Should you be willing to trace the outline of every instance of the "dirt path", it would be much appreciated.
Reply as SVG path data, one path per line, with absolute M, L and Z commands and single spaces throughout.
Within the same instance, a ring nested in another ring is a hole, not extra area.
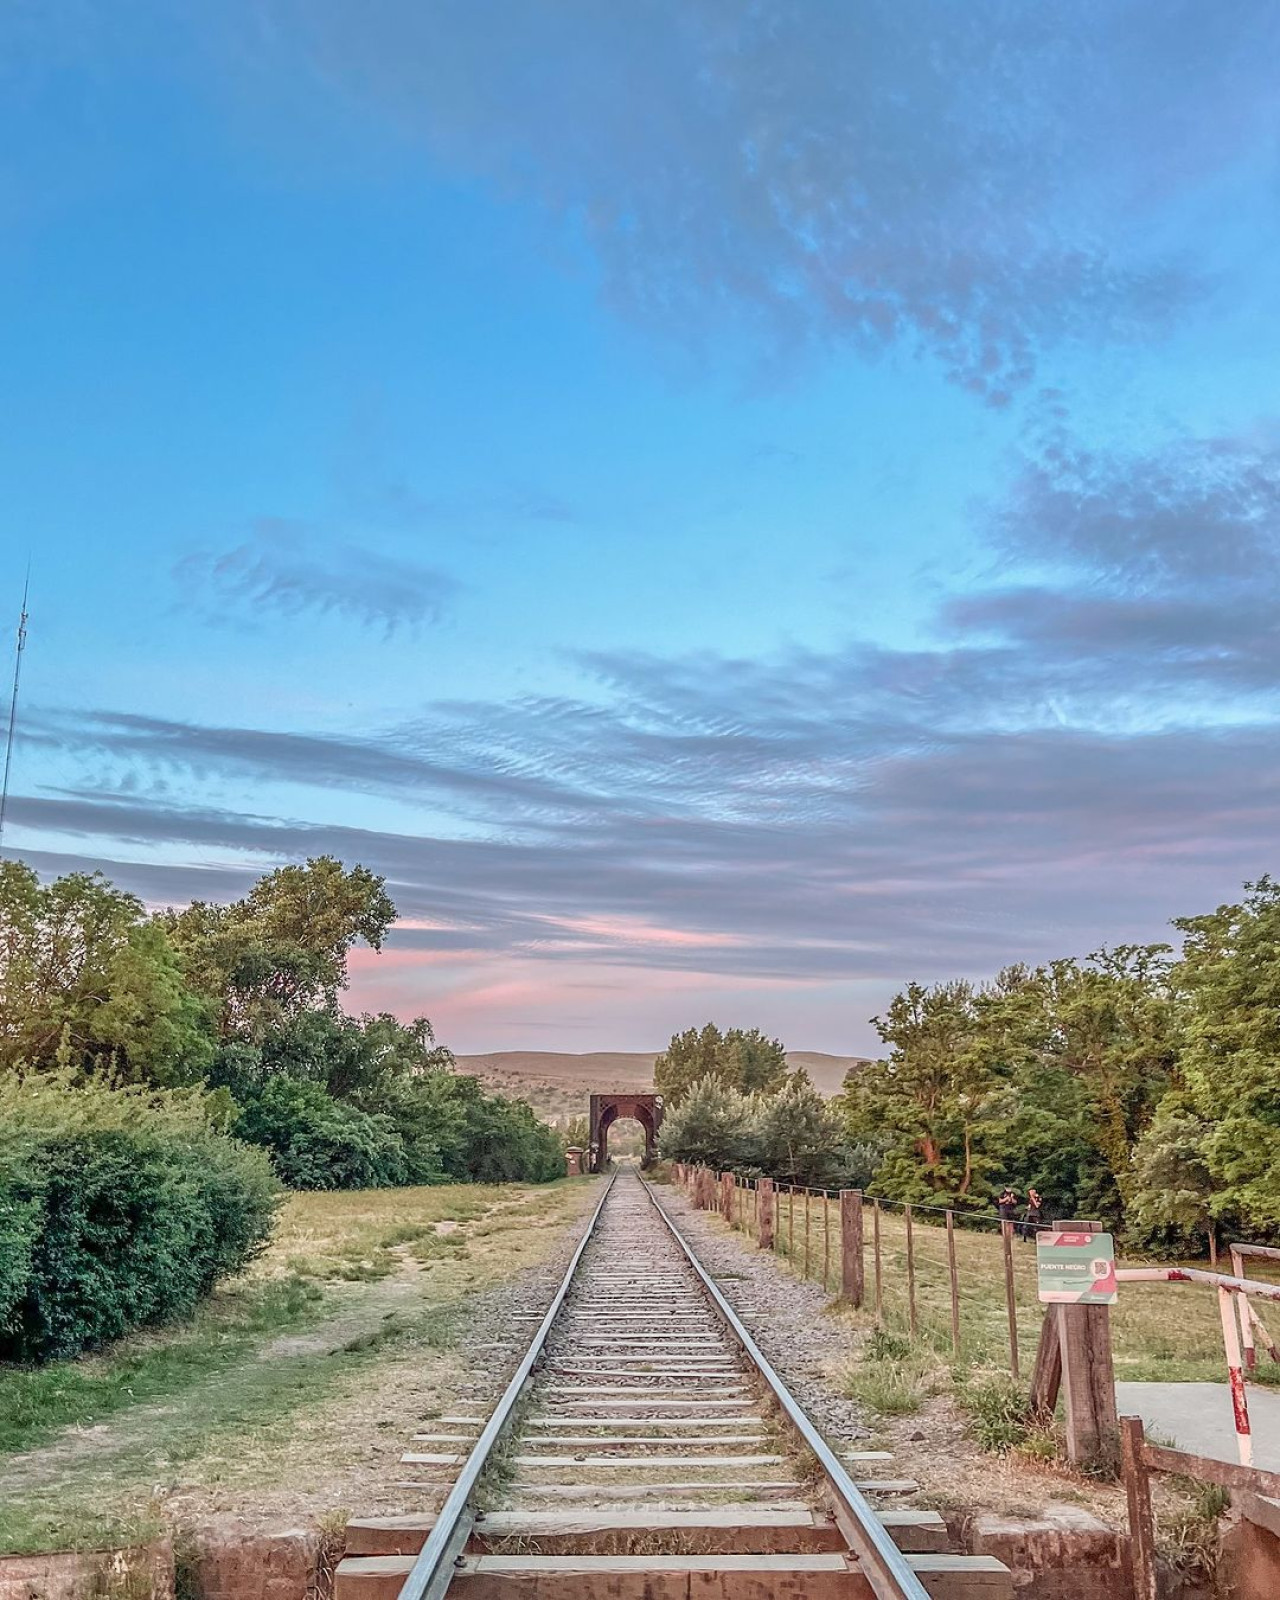
M 369 1281 L 330 1281 L 316 1310 L 297 1328 L 229 1344 L 227 1361 L 184 1381 L 177 1371 L 169 1392 L 94 1423 L 66 1428 L 45 1445 L 0 1460 L 0 1548 L 70 1548 L 114 1518 L 121 1529 L 183 1523 L 215 1514 L 316 1523 L 349 1507 L 376 1510 L 396 1506 L 399 1455 L 407 1427 L 461 1404 L 480 1404 L 507 1362 L 510 1346 L 528 1337 L 519 1310 L 548 1300 L 591 1200 L 591 1184 L 519 1192 L 455 1218 L 428 1217 L 408 1228 L 398 1215 L 361 1260 L 374 1262 L 380 1275 Z M 340 1206 L 326 1205 L 323 1224 L 340 1241 Z M 139 1343 L 163 1358 L 166 1336 L 153 1334 Z M 412 1231 L 413 1240 L 383 1244 L 398 1231 Z M 439 1208 L 440 1196 L 432 1192 L 423 1204 Z

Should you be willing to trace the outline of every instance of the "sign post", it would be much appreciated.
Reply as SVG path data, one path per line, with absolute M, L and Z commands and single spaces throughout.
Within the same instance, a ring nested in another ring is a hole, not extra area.
M 1032 1405 L 1051 1413 L 1059 1382 L 1064 1396 L 1068 1457 L 1074 1465 L 1114 1466 L 1120 1442 L 1108 1310 L 1118 1300 L 1113 1238 L 1087 1222 L 1058 1222 L 1053 1229 L 1037 1235 L 1038 1298 L 1048 1307 L 1033 1385 Z
M 1057 1230 L 1038 1233 L 1036 1242 L 1037 1254 L 1038 1297 L 1041 1303 L 1075 1305 L 1111 1305 L 1116 1303 L 1118 1286 L 1115 1271 L 1114 1239 L 1111 1234 Z

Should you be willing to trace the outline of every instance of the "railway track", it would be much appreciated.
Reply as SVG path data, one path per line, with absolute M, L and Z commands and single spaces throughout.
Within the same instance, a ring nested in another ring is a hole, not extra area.
M 451 1413 L 414 1438 L 404 1455 L 405 1485 L 435 1498 L 452 1480 L 437 1512 L 352 1520 L 334 1582 L 339 1600 L 541 1600 L 691 1600 L 926 1600 L 1012 1600 L 1009 1571 L 991 1558 L 948 1554 L 943 1519 L 907 1504 L 916 1484 L 893 1478 L 887 1455 L 832 1449 L 807 1418 L 638 1173 L 623 1169 L 609 1184 L 519 1368 L 489 1417 Z

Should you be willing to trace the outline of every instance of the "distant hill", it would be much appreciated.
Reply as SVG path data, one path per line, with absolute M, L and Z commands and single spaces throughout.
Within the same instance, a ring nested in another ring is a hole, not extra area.
M 565 1117 L 587 1113 L 589 1094 L 596 1090 L 625 1089 L 644 1090 L 652 1087 L 654 1065 L 658 1052 L 613 1052 L 569 1053 L 534 1051 L 506 1051 L 457 1057 L 460 1070 L 479 1078 L 494 1091 L 528 1100 L 544 1117 Z M 790 1051 L 787 1059 L 793 1067 L 804 1067 L 817 1088 L 828 1097 L 838 1092 L 848 1071 L 865 1063 L 865 1058 L 840 1056 L 818 1052 Z

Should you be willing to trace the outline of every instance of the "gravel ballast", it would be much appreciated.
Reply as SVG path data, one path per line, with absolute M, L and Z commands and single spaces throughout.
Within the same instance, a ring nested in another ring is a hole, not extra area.
M 857 1404 L 842 1394 L 843 1377 L 854 1357 L 858 1334 L 835 1307 L 834 1298 L 818 1284 L 800 1279 L 744 1234 L 728 1229 L 715 1213 L 699 1211 L 675 1185 L 658 1184 L 654 1193 L 801 1406 L 832 1445 L 866 1439 L 871 1434 Z

